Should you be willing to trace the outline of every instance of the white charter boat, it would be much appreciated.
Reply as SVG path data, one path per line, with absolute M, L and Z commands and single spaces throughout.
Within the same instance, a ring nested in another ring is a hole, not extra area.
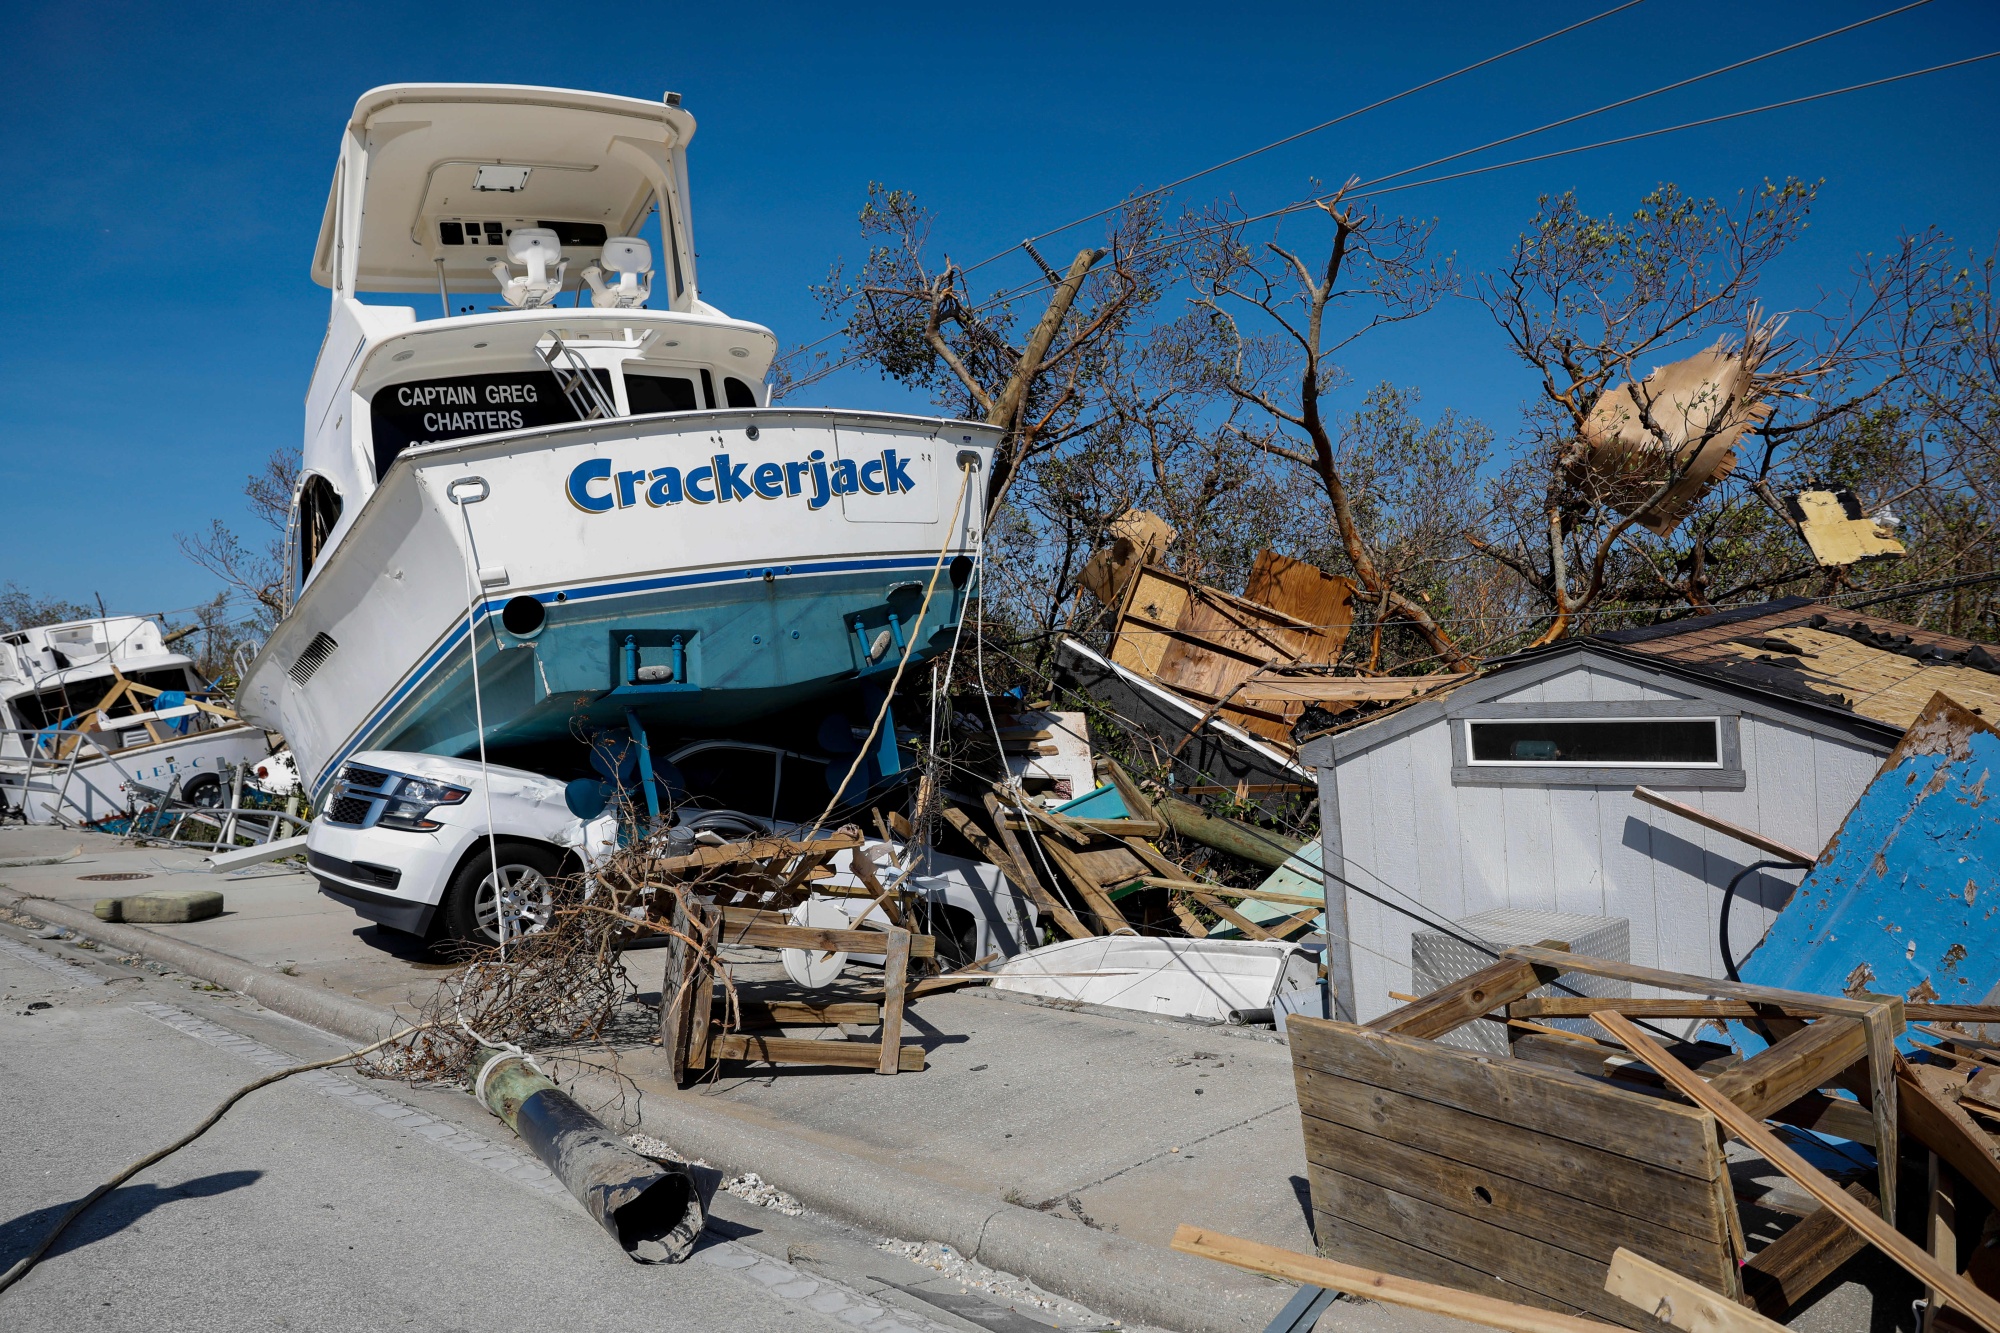
M 333 294 L 331 319 L 307 398 L 302 482 L 295 500 L 293 606 L 246 671 L 239 708 L 285 736 L 315 797 L 356 750 L 474 753 L 482 714 L 488 746 L 523 754 L 600 729 L 657 727 L 676 735 L 710 732 L 859 685 L 950 644 L 969 590 L 995 431 L 977 423 L 869 412 L 771 407 L 764 379 L 778 347 L 769 329 L 727 316 L 698 297 L 685 156 L 695 123 L 672 93 L 662 103 L 587 92 L 497 85 L 394 85 L 364 94 L 346 125 L 312 272 Z M 422 321 L 413 305 L 364 302 L 362 292 L 427 293 L 434 286 L 442 314 Z M 478 696 L 468 644 L 468 621 L 476 624 Z
M 24 817 L 31 823 L 89 824 L 132 814 L 167 794 L 205 808 L 227 804 L 226 770 L 265 759 L 271 749 L 263 729 L 240 722 L 186 657 L 165 642 L 158 623 L 141 617 L 113 616 L 21 630 L 0 635 L 0 813 Z

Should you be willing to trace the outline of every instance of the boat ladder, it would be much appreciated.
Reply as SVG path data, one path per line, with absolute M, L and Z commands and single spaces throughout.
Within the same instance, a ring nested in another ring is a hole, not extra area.
M 537 347 L 537 353 L 555 375 L 562 391 L 581 420 L 607 419 L 616 416 L 615 409 L 603 386 L 581 355 L 556 336 L 547 347 Z

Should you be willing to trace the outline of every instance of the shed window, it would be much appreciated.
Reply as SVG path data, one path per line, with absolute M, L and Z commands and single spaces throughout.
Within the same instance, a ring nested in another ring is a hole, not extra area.
M 1719 767 L 1721 763 L 1720 718 L 1653 717 L 1593 720 L 1576 719 L 1467 721 L 1468 749 L 1473 765 L 1531 765 L 1613 767 Z

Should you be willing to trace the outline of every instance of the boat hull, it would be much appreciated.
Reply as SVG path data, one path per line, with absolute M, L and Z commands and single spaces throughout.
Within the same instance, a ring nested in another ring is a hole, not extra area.
M 922 658 L 948 646 L 969 592 L 992 430 L 967 423 L 866 414 L 752 409 L 596 422 L 427 447 L 401 457 L 334 547 L 246 674 L 238 708 L 288 737 L 310 789 L 319 791 L 345 756 L 363 748 L 463 755 L 476 747 L 481 712 L 489 746 L 559 741 L 593 725 L 624 726 L 628 715 L 676 734 L 709 731 L 810 701 L 893 670 L 905 651 Z M 476 710 L 467 620 L 478 649 L 479 700 Z
M 160 744 L 127 748 L 104 755 L 80 756 L 74 764 L 45 758 L 30 766 L 25 760 L 0 758 L 0 791 L 9 809 L 21 812 L 30 824 L 89 823 L 129 815 L 150 803 L 139 788 L 157 791 L 171 790 L 177 778 L 182 791 L 202 775 L 213 774 L 226 783 L 228 767 L 259 762 L 271 752 L 264 730 L 249 726 L 230 726 L 200 732 Z

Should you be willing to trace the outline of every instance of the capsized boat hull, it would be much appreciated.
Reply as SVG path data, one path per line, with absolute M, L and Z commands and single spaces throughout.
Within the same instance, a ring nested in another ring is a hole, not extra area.
M 238 708 L 288 737 L 310 789 L 320 791 L 345 756 L 363 748 L 462 754 L 476 746 L 467 600 L 477 629 L 480 695 L 489 745 L 573 737 L 585 724 L 624 726 L 628 708 L 644 726 L 700 732 L 803 703 L 892 670 L 907 646 L 917 659 L 947 647 L 968 594 L 993 431 L 970 423 L 864 413 L 747 409 L 593 422 L 429 446 L 399 457 L 246 673 Z M 917 616 L 934 573 L 937 582 L 929 610 Z M 479 592 L 469 597 L 468 570 L 478 570 Z
M 1276 941 L 1242 941 L 1116 935 L 1060 941 L 1018 956 L 994 968 L 993 989 L 1069 1001 L 1221 1022 L 1233 1011 L 1270 1009 L 1277 994 L 1316 985 L 1316 966 L 1310 954 L 1296 946 Z
M 24 759 L 0 758 L 0 794 L 9 810 L 22 812 L 29 824 L 90 823 L 131 814 L 151 804 L 147 791 L 185 790 L 198 778 L 211 773 L 226 784 L 230 767 L 262 761 L 270 752 L 269 740 L 259 727 L 233 726 L 209 730 L 151 745 L 130 747 L 105 754 L 94 753 L 88 745 L 73 765 L 66 759 L 40 758 L 31 765 Z

